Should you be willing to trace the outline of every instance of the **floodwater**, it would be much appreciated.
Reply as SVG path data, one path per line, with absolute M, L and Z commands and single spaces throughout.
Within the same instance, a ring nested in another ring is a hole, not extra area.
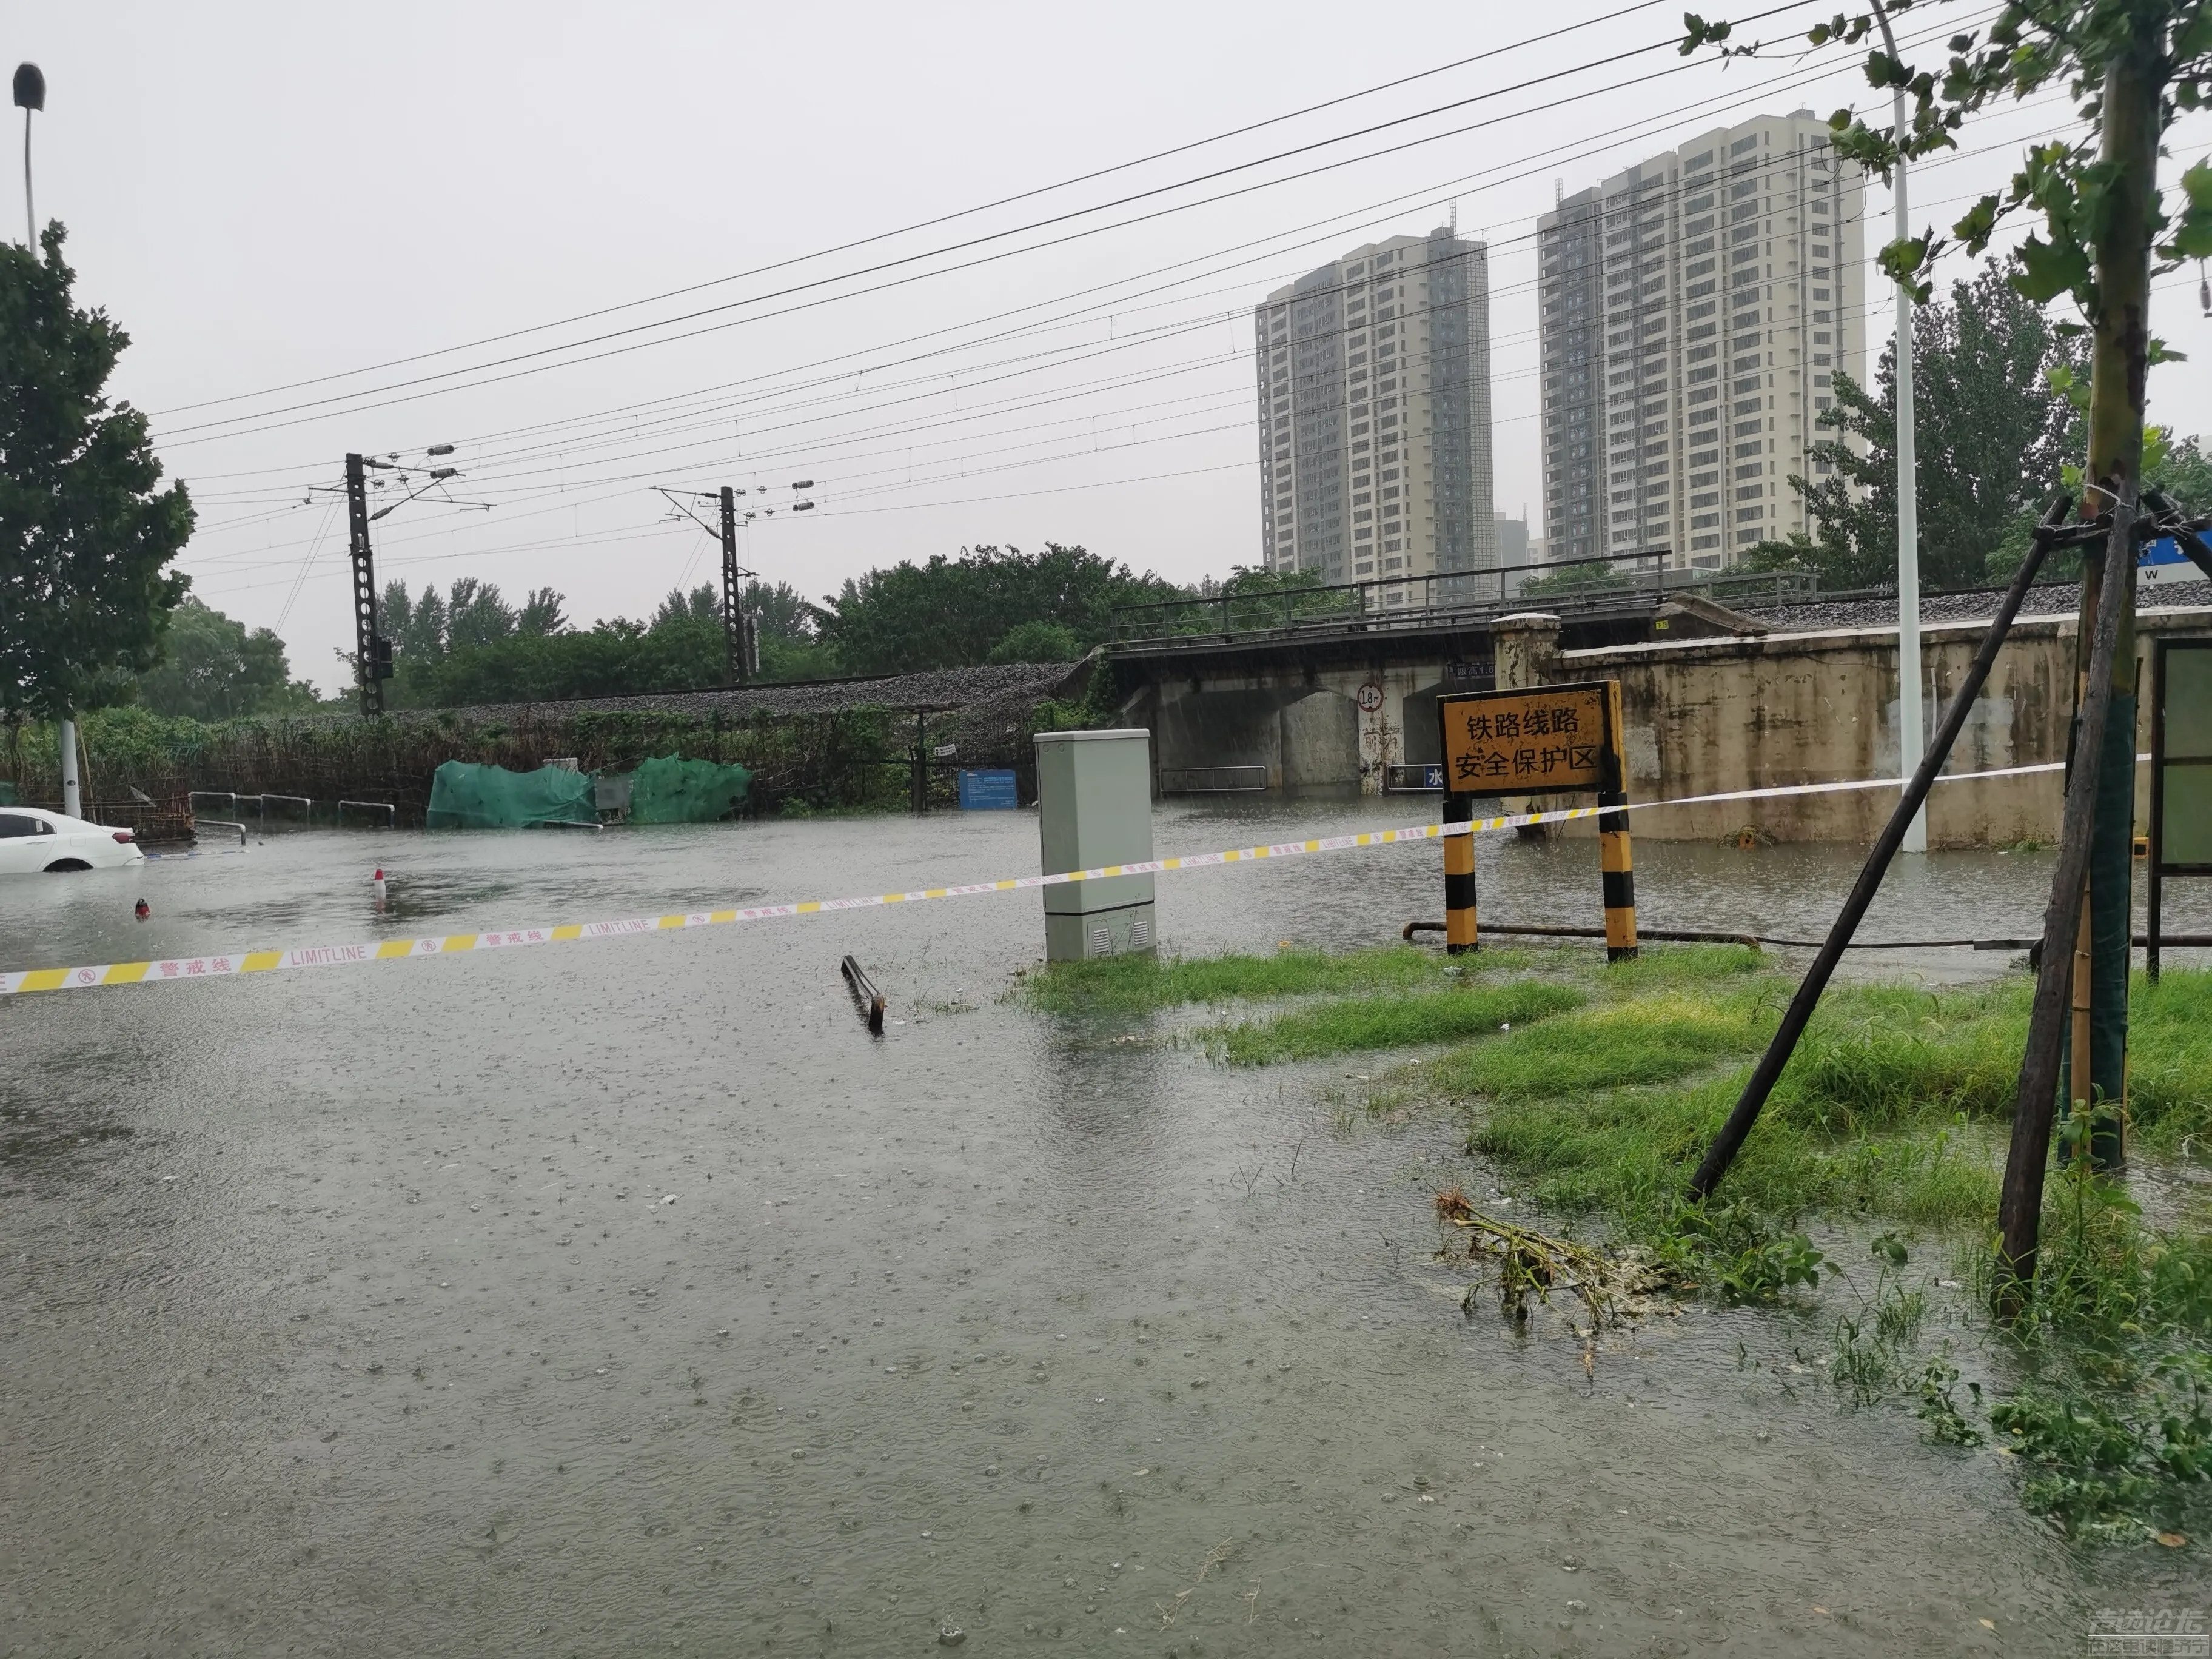
M 1826 1327 L 1777 1314 L 1693 1309 L 1613 1339 L 1590 1376 L 1557 1323 L 1519 1340 L 1437 1262 L 1429 1188 L 1477 1181 L 1442 1121 L 1337 1131 L 1321 1091 L 1364 1064 L 1234 1071 L 1127 1024 L 1070 1024 L 1027 1012 L 1005 993 L 1042 947 L 1038 897 L 1024 893 L 548 948 L 9 1000 L 0 1013 L 0 1655 L 834 1655 L 962 1654 L 2062 1654 L 2084 1651 L 2091 1608 L 2205 1607 L 2198 1550 L 2076 1553 L 2021 1511 L 2001 1459 L 1930 1447 L 1902 1411 L 1844 1412 L 1789 1356 L 1826 1347 Z M 535 924 L 941 884 L 1035 869 L 1032 815 L 975 815 L 590 834 L 277 835 L 241 854 L 0 886 L 0 963 L 13 968 Z M 1159 928 L 1170 949 L 1367 944 L 1440 910 L 1437 852 L 1412 846 L 1162 878 Z M 1638 846 L 1647 924 L 1818 933 L 1853 873 L 1844 849 L 1735 851 Z M 1941 854 L 1893 882 L 1863 931 L 1876 939 L 2034 932 L 2048 857 Z M 1485 841 L 1486 918 L 1594 923 L 1595 847 Z M 1163 853 L 1422 819 L 1419 801 L 1163 806 Z M 837 979 L 849 951 L 884 985 L 894 1023 L 871 1041 Z M 1937 978 L 2002 971 L 2003 955 L 1911 952 L 1888 966 Z M 2177 883 L 2171 927 L 2212 927 L 2212 907 Z M 394 912 L 371 915 L 366 875 L 392 872 Z

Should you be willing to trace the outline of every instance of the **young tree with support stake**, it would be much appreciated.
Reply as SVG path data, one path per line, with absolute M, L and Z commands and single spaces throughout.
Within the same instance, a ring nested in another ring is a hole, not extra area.
M 1911 112 L 1900 128 L 1872 128 L 1844 111 L 1832 118 L 1837 149 L 1887 179 L 1898 162 L 1954 146 L 1954 134 L 1985 105 L 2065 82 L 2090 132 L 2081 142 L 2034 146 L 2006 191 L 1984 198 L 1954 226 L 1953 237 L 1978 255 L 2006 218 L 2033 210 L 2043 223 L 2021 246 L 2014 284 L 2039 302 L 2069 295 L 2090 337 L 2091 387 L 2080 515 L 2111 519 L 2110 537 L 2087 544 L 2077 650 L 2078 716 L 2065 830 L 2051 904 L 2000 1218 L 1999 1304 L 2016 1310 L 2032 1279 L 2076 927 L 2087 928 L 2088 1043 L 2071 1092 L 2088 1103 L 2121 1101 L 2125 1082 L 2135 719 L 2134 556 L 2142 470 L 2146 372 L 2166 354 L 2149 331 L 2149 287 L 2154 276 L 2212 253 L 2212 165 L 2202 161 L 2183 173 L 2180 210 L 2169 216 L 2156 180 L 2161 137 L 2179 112 L 2203 106 L 2212 79 L 2212 4 L 2206 0 L 2015 0 L 1990 28 L 1952 36 L 1943 65 L 1923 69 L 1876 46 L 1865 65 L 1872 86 L 1908 94 Z M 1884 270 L 1925 297 L 1931 264 L 1952 243 L 1928 233 L 1893 241 L 1879 256 Z M 1809 32 L 1814 46 L 1888 39 L 1879 2 L 1869 13 L 1838 16 Z M 1684 55 L 1712 43 L 1729 54 L 1729 26 L 1687 16 Z M 1734 1152 L 1717 1144 L 1698 1182 L 1707 1191 Z M 2099 1137 L 2098 1156 L 2118 1162 L 2117 1132 Z M 1915 0 L 1893 0 L 1891 16 L 1914 8 Z

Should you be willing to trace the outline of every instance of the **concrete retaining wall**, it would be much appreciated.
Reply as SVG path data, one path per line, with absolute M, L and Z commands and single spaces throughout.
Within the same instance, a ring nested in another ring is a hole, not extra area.
M 1895 627 L 1557 651 L 1557 622 L 1533 616 L 1498 623 L 1497 659 L 1499 686 L 1616 678 L 1621 680 L 1632 796 L 1650 799 L 1895 775 L 1898 757 Z M 1962 772 L 2064 760 L 2072 705 L 2076 620 L 2046 617 L 2016 622 L 1946 770 Z M 1634 833 L 1657 839 L 1723 839 L 1748 827 L 1778 841 L 1872 841 L 1894 803 L 1893 793 L 1869 791 L 1638 811 Z M 1937 786 L 1929 804 L 1931 846 L 1980 846 L 2056 837 L 2062 808 L 2061 774 Z M 1924 627 L 1922 654 L 1932 695 L 1923 700 L 1923 732 L 1929 732 L 1969 665 L 1987 624 L 1966 622 Z M 2139 653 L 2147 703 L 2150 638 L 2212 634 L 2212 610 L 2144 608 L 2139 614 Z M 2148 749 L 2149 714 L 2140 708 L 2138 750 Z M 2148 812 L 2145 768 L 2137 820 Z
M 1535 613 L 1492 623 L 1489 672 L 1501 688 L 1614 677 L 1622 681 L 1632 795 L 1644 800 L 1894 775 L 1897 769 L 1896 629 L 1894 626 L 1690 639 L 1562 652 L 1558 618 Z M 1362 662 L 1348 651 L 1327 662 L 1224 672 L 1212 666 L 1154 679 L 1132 699 L 1126 717 L 1152 727 L 1160 771 L 1224 766 L 1265 767 L 1268 789 L 1382 793 L 1391 767 L 1439 760 L 1434 698 L 1444 689 L 1445 663 L 1400 654 Z M 2073 698 L 2075 619 L 2044 615 L 2016 622 L 1948 769 L 1964 773 L 2064 759 Z M 1720 840 L 1747 828 L 1774 840 L 1870 842 L 1887 817 L 1894 794 L 1875 790 L 1637 812 L 1634 833 L 1657 839 Z M 2063 800 L 2059 774 L 1938 787 L 1930 799 L 1929 839 L 1936 846 L 1998 845 L 2056 836 Z M 1923 629 L 1925 733 L 1965 672 L 1988 624 L 1974 621 L 1931 623 Z M 2151 638 L 2212 635 L 2212 607 L 2143 607 L 2137 620 L 2145 699 Z M 2148 748 L 2148 709 L 2139 710 L 2139 750 Z M 2139 822 L 2148 816 L 2147 775 L 2139 780 Z M 1511 805 L 1568 803 L 1516 795 Z

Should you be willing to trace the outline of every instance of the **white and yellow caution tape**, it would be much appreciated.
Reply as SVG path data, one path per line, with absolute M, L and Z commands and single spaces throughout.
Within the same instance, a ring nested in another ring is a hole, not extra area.
M 236 952 L 187 958 L 0 972 L 0 995 L 44 991 L 199 980 L 291 969 L 332 967 L 622 937 L 1038 889 L 1083 881 L 1170 872 L 1437 839 L 1450 835 L 1480 833 L 1596 817 L 1603 811 L 1634 811 L 1900 787 L 1899 779 L 1874 779 L 1736 791 L 1604 809 L 1593 805 L 1491 817 L 1486 819 L 1345 834 L 1088 869 L 883 894 L 480 933 Z M 2061 762 L 1940 776 L 1945 783 L 2063 770 Z

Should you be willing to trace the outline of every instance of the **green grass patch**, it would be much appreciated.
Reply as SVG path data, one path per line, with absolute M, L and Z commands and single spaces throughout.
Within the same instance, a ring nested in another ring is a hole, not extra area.
M 1411 945 L 1396 945 L 1340 954 L 1288 948 L 1272 954 L 1230 954 L 1190 960 L 1134 954 L 1053 964 L 1026 976 L 1020 994 L 1032 1007 L 1056 1014 L 1141 1013 L 1171 1006 L 1320 994 L 1394 994 L 1443 982 L 1447 962 L 1437 952 Z M 1486 971 L 1502 971 L 1525 964 L 1528 952 L 1497 952 L 1474 958 Z
M 1624 1238 L 1646 1243 L 1662 1239 L 1674 1228 L 1690 1174 L 1737 1097 L 1747 1068 L 1734 1068 L 1723 1075 L 1685 1087 L 1610 1090 L 1572 1100 L 1509 1099 L 1493 1102 L 1474 1119 L 1469 1146 L 1499 1164 L 1540 1204 L 1557 1213 L 1601 1213 Z M 1843 1136 L 1765 1115 L 1726 1180 L 1728 1198 L 1764 1213 L 1787 1218 L 1820 1209 L 1882 1215 L 1923 1227 L 1946 1228 L 1978 1224 L 1994 1212 L 1998 1182 L 1989 1135 L 1953 1121 L 1887 1136 Z
M 1883 985 L 1831 988 L 1770 1103 L 1767 1114 L 1838 1136 L 1947 1121 L 1960 1114 L 1972 1117 L 2009 1117 L 2024 1045 L 2032 984 L 2017 980 L 1991 987 L 1936 994 L 1916 988 Z
M 1390 997 L 1351 997 L 1286 1012 L 1264 1022 L 1215 1027 L 1203 1034 L 1212 1048 L 1232 1063 L 1249 1065 L 1316 1058 L 1346 1052 L 1410 1048 L 1498 1034 L 1504 1026 L 1534 1023 L 1577 1007 L 1586 1000 L 1584 992 L 1553 980 L 1523 978 L 1493 986 L 1466 987 Z
M 1434 1064 L 1431 1075 L 1436 1091 L 1451 1097 L 1483 1097 L 1494 1100 L 1560 1100 L 1623 1086 L 1673 1082 L 1763 1045 L 1775 1025 L 1772 999 L 1743 992 L 1705 997 L 1668 988 L 1653 994 L 1583 1010 L 1489 1042 L 1460 1050 Z
M 1772 961 L 1754 949 L 1738 945 L 1646 944 L 1635 959 L 1618 963 L 1605 962 L 1598 946 L 1561 949 L 1556 952 L 1600 977 L 1610 993 L 1630 995 L 1670 988 L 1708 987 L 1771 974 Z
M 2132 1132 L 2141 1147 L 2154 1152 L 2174 1154 L 2187 1142 L 2200 1158 L 2212 1147 L 2212 971 L 2166 969 L 2154 984 L 2137 975 L 2130 994 L 2130 1111 Z
M 1832 987 L 1727 1182 L 1729 1197 L 1778 1217 L 1824 1208 L 1877 1213 L 1923 1227 L 1976 1224 L 1993 1212 L 1996 1186 L 1990 1133 L 1971 1122 L 2008 1115 L 2024 1032 L 2026 988 L 2008 984 L 1938 995 L 1892 985 Z M 1792 987 L 1775 978 L 1711 984 L 1703 995 L 1675 988 L 1595 1008 L 1446 1057 L 1433 1068 L 1439 1091 L 1474 1103 L 1470 1144 L 1527 1183 L 1542 1203 L 1565 1212 L 1601 1212 L 1626 1235 L 1650 1241 L 1674 1225 L 1678 1197 L 1749 1073 L 1741 1064 L 1705 1077 L 1714 1065 L 1761 1051 Z

